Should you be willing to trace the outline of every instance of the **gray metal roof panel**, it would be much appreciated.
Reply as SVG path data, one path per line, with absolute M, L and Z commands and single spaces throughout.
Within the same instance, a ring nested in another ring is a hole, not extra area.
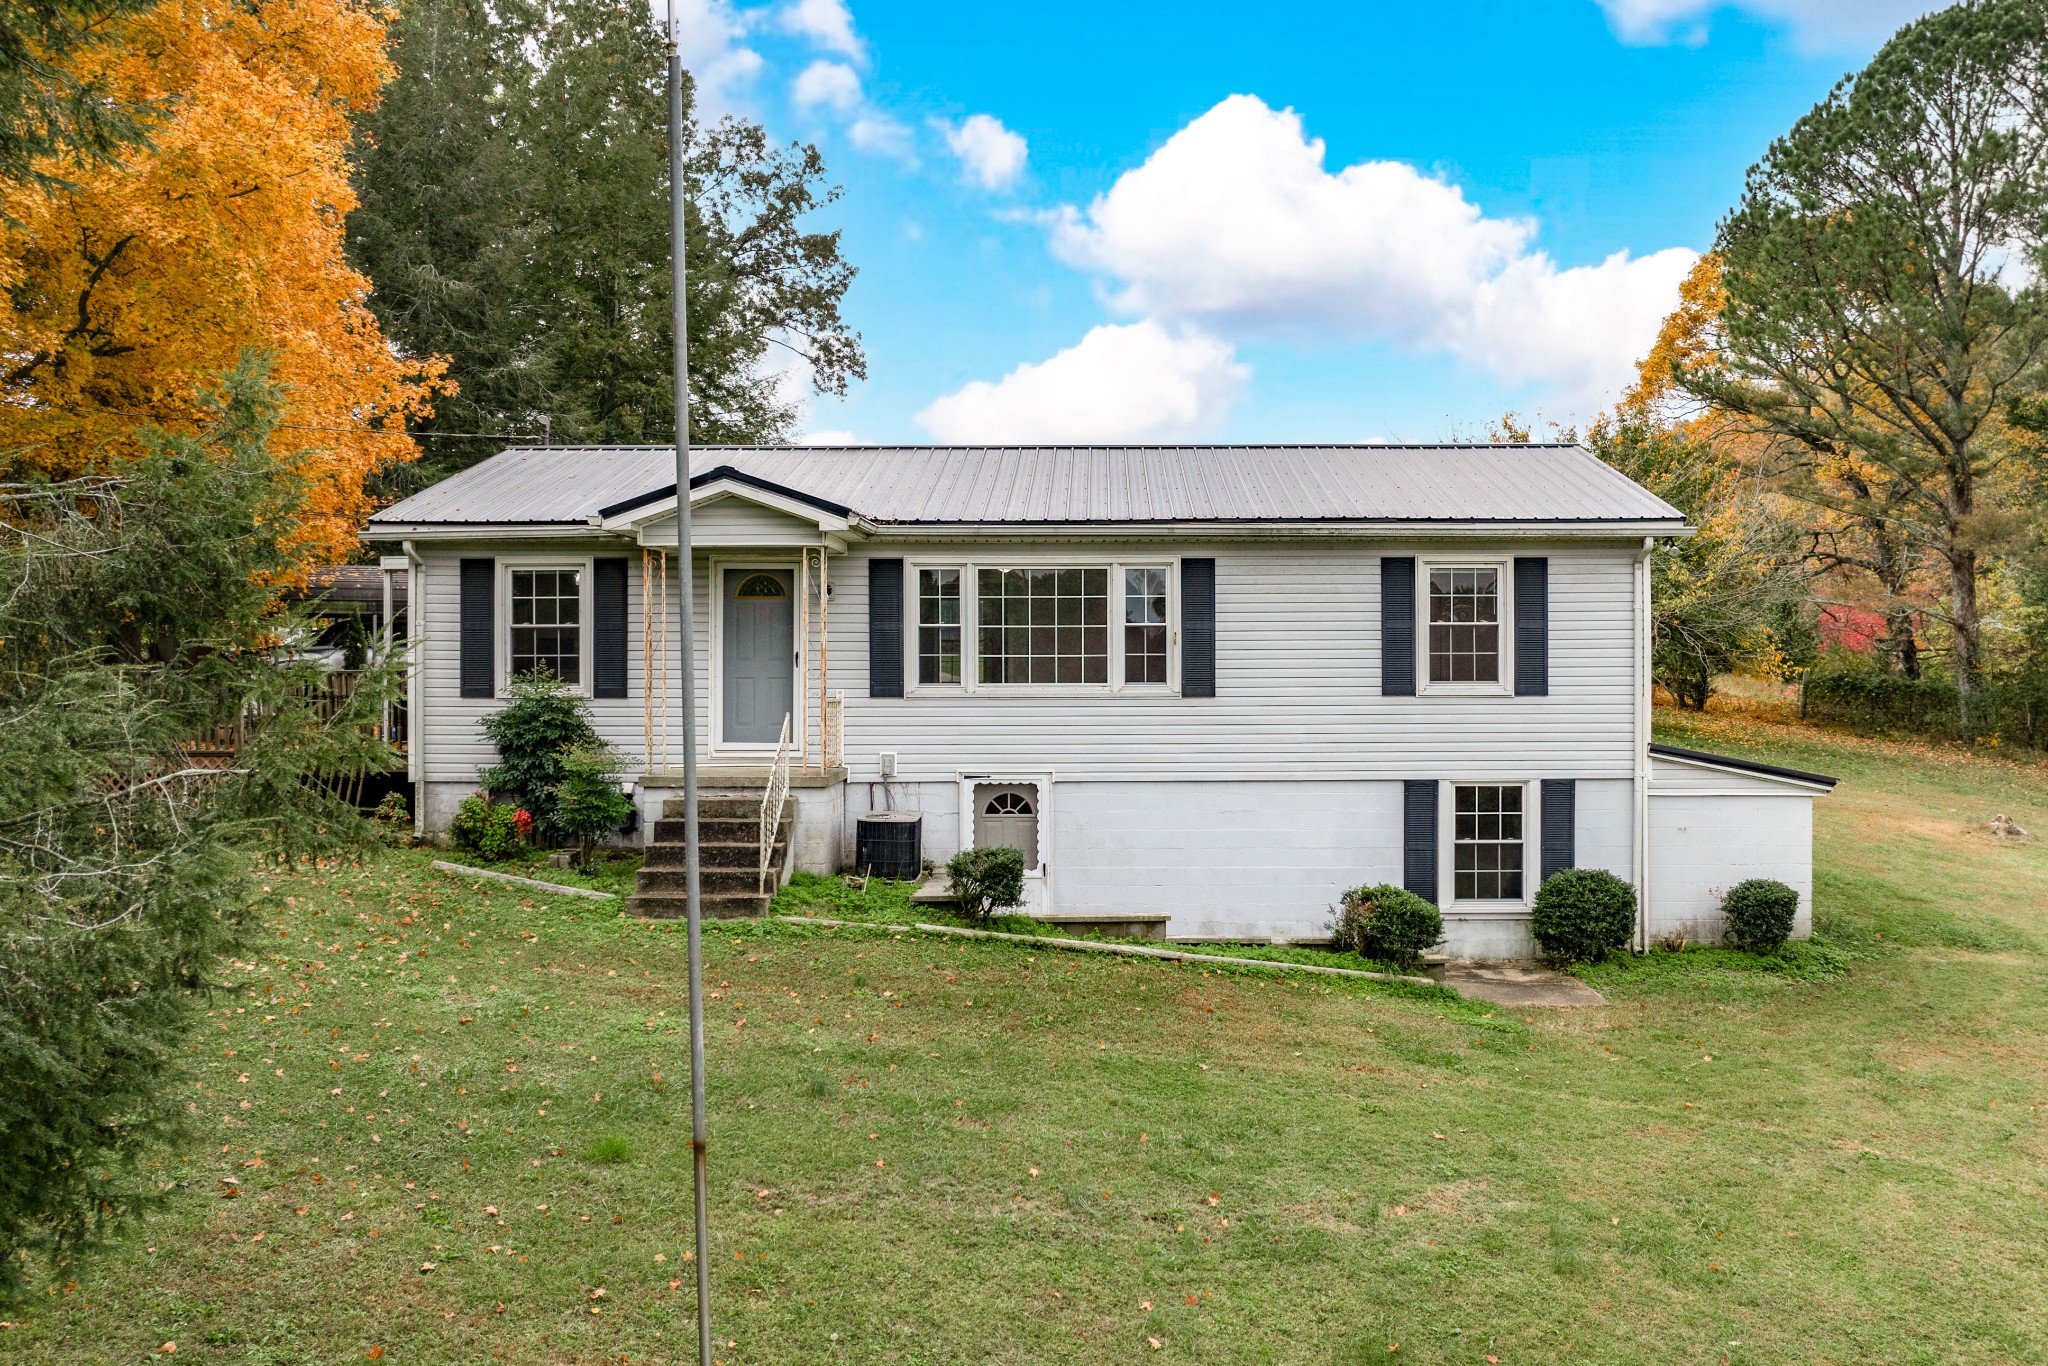
M 720 466 L 852 511 L 881 525 L 1090 524 L 1178 522 L 1668 522 L 1682 526 L 1683 515 L 1579 446 L 1550 444 L 1481 445 L 1177 446 L 844 446 L 701 447 L 692 449 L 693 478 Z M 514 447 L 384 510 L 371 520 L 377 525 L 489 525 L 582 523 L 607 507 L 673 487 L 673 453 L 667 446 Z

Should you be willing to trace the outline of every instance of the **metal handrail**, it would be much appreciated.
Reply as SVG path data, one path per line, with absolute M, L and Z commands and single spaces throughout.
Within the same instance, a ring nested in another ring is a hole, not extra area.
M 776 758 L 764 792 L 760 817 L 760 843 L 758 890 L 765 896 L 769 890 L 767 885 L 777 828 L 789 788 L 789 772 L 791 741 L 791 716 L 786 711 L 781 731 Z

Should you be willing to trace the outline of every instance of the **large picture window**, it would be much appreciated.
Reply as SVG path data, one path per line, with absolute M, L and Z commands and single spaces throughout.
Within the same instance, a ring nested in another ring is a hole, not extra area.
M 1459 901 L 1488 900 L 1520 901 L 1524 896 L 1523 789 L 1521 785 L 1455 785 L 1454 790 L 1454 898 Z
M 1431 567 L 1428 580 L 1429 632 L 1429 678 L 1432 683 L 1498 683 L 1501 677 L 1500 652 L 1500 570 L 1496 567 L 1441 567 Z
M 1051 568 L 1005 569 L 981 568 L 977 572 L 978 679 L 985 684 L 1105 684 L 1109 678 L 1107 570 L 1103 568 Z
M 963 562 L 910 566 L 914 588 L 909 644 L 917 687 L 974 689 L 1021 687 L 1117 690 L 1130 686 L 1166 688 L 1173 682 L 1174 576 L 1171 564 L 1130 566 L 1120 564 L 990 565 Z
M 510 573 L 510 632 L 508 664 L 511 675 L 543 669 L 570 685 L 581 685 L 581 570 L 572 568 L 550 569 L 513 569 Z

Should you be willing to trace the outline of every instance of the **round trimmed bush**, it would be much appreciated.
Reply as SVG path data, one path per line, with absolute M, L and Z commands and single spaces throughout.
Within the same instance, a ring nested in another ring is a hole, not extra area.
M 1785 944 L 1791 932 L 1798 905 L 1798 892 L 1781 882 L 1760 878 L 1743 881 L 1727 891 L 1723 901 L 1724 938 L 1729 946 L 1755 953 L 1774 953 Z
M 1533 906 L 1532 931 L 1547 958 L 1559 963 L 1599 961 L 1609 950 L 1626 946 L 1634 931 L 1636 909 L 1635 894 L 1631 885 L 1603 869 L 1578 868 L 1557 872 L 1541 884 Z
M 1365 956 L 1407 967 L 1415 965 L 1424 953 L 1443 939 L 1440 909 L 1422 897 L 1395 885 L 1360 887 L 1345 893 L 1331 928 L 1337 945 Z

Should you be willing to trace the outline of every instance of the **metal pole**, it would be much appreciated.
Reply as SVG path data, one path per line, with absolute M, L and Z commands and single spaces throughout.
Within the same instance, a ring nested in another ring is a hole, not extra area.
M 700 1366 L 713 1366 L 710 1302 L 710 1246 L 708 1226 L 706 1097 L 703 1004 L 697 728 L 694 664 L 694 573 L 690 520 L 689 404 L 685 242 L 686 232 L 682 70 L 675 40 L 673 8 L 671 4 L 666 41 L 671 224 L 677 555 L 680 595 L 679 607 L 688 980 L 698 1357 Z

